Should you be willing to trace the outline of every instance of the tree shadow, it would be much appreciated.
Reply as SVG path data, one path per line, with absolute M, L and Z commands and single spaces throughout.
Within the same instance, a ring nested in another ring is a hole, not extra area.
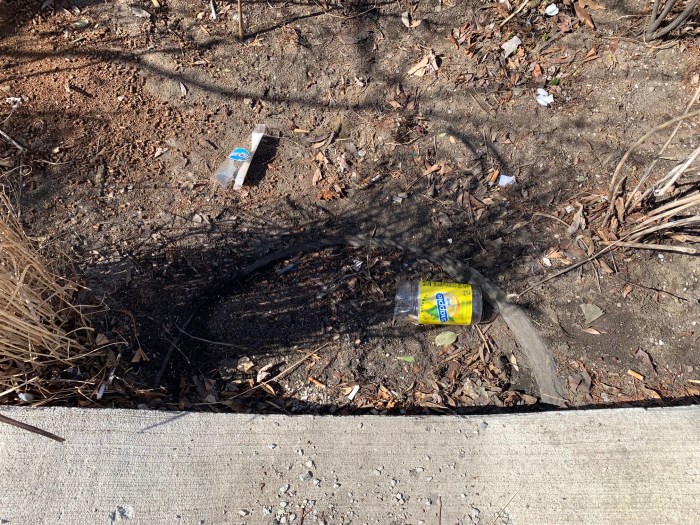
M 188 45 L 209 59 L 223 49 L 232 56 L 243 53 L 217 34 L 199 41 L 131 51 L 124 36 L 111 36 L 96 47 L 73 47 L 65 55 L 88 60 L 81 66 L 38 68 L 20 77 L 43 78 L 101 64 L 125 64 L 162 79 L 206 97 L 199 107 L 184 97 L 167 103 L 181 113 L 224 108 L 227 127 L 242 105 L 260 102 L 291 119 L 299 108 L 319 112 L 311 120 L 330 133 L 329 113 L 340 113 L 367 134 L 381 131 L 382 118 L 395 118 L 400 125 L 379 142 L 399 144 L 392 149 L 345 147 L 346 135 L 318 151 L 303 146 L 295 170 L 311 163 L 314 155 L 336 148 L 368 173 L 366 185 L 348 178 L 341 199 L 323 202 L 308 195 L 296 196 L 294 185 L 280 185 L 280 195 L 256 201 L 209 187 L 207 168 L 223 150 L 201 155 L 199 164 L 186 157 L 182 171 L 194 172 L 191 180 L 182 181 L 169 173 L 178 171 L 169 163 L 135 183 L 131 174 L 139 169 L 114 156 L 111 165 L 100 157 L 101 140 L 91 137 L 89 171 L 76 162 L 61 166 L 34 162 L 36 191 L 25 192 L 20 201 L 37 215 L 68 198 L 68 190 L 79 187 L 74 207 L 89 207 L 96 197 L 93 218 L 114 206 L 120 219 L 97 221 L 96 227 L 106 229 L 119 220 L 132 223 L 134 242 L 77 232 L 72 245 L 90 289 L 84 298 L 130 309 L 139 321 L 138 338 L 131 341 L 131 349 L 145 348 L 152 360 L 125 366 L 125 377 L 149 388 L 162 369 L 169 394 L 175 397 L 183 377 L 210 374 L 225 357 L 290 356 L 294 346 L 308 349 L 337 336 L 347 351 L 358 338 L 366 345 L 386 345 L 388 341 L 428 355 L 422 328 L 391 324 L 392 287 L 381 290 L 385 296 L 372 297 L 371 282 L 349 264 L 351 250 L 325 250 L 318 267 L 310 255 L 286 262 L 240 282 L 235 278 L 239 269 L 276 249 L 333 236 L 362 233 L 384 237 L 467 260 L 492 279 L 507 275 L 511 286 L 523 285 L 533 274 L 510 276 L 522 257 L 543 251 L 554 239 L 552 232 L 511 230 L 519 221 L 532 219 L 532 209 L 546 209 L 551 202 L 564 200 L 568 185 L 562 180 L 526 199 L 527 181 L 545 180 L 551 175 L 547 166 L 518 166 L 532 159 L 505 150 L 486 130 L 493 120 L 475 107 L 462 115 L 446 107 L 461 98 L 425 90 L 411 110 L 410 94 L 402 93 L 401 110 L 389 107 L 386 96 L 401 92 L 408 63 L 398 71 L 385 67 L 375 49 L 380 39 L 378 22 L 387 18 L 403 30 L 392 3 L 355 2 L 346 11 L 330 10 L 343 17 L 335 21 L 351 38 L 341 49 L 349 64 L 328 82 L 329 92 L 335 81 L 344 88 L 371 80 L 366 88 L 359 88 L 356 100 L 322 98 L 323 90 L 280 91 L 276 84 L 215 82 L 193 67 L 169 67 L 149 59 L 155 56 L 178 57 Z M 35 111 L 24 116 L 47 123 L 49 134 L 71 140 L 87 128 L 108 135 L 98 110 Z M 266 137 L 255 158 L 247 182 L 252 188 L 267 185 L 275 158 L 296 137 L 279 126 L 281 138 Z M 129 213 L 129 206 L 158 185 L 170 195 L 198 202 L 185 208 L 189 216 L 167 203 L 159 205 L 156 218 Z M 305 31 L 327 10 L 294 16 L 252 31 L 249 41 L 306 19 Z M 577 133 L 595 129 L 588 119 L 570 119 L 552 142 L 563 150 Z M 18 60 L 41 62 L 54 52 L 43 49 L 4 49 L 0 54 Z M 365 285 L 333 305 L 325 287 L 344 286 L 354 278 Z M 486 178 L 497 171 L 518 176 L 520 187 L 500 190 Z M 421 123 L 432 120 L 431 136 L 443 134 L 455 140 L 454 148 L 431 143 Z M 106 175 L 107 182 L 94 182 L 99 165 L 117 166 L 130 176 Z M 436 176 L 422 174 L 424 170 L 442 161 L 464 167 Z M 395 275 L 419 277 L 410 259 L 386 259 L 404 270 Z M 114 320 L 106 314 L 95 321 L 99 331 L 114 336 Z M 180 333 L 179 327 L 197 337 L 236 345 L 232 348 L 203 342 Z M 34 152 L 48 155 L 54 145 L 35 145 L 21 138 Z M 21 79 L 10 69 L 1 74 L 3 84 Z M 301 410 L 324 410 L 302 400 L 294 401 Z M 360 348 L 355 365 L 367 370 L 366 356 Z M 614 6 L 620 12 L 634 12 L 629 1 Z M 295 8 L 318 7 L 312 2 L 284 3 Z M 472 209 L 483 199 L 495 201 L 481 210 Z M 473 90 L 479 96 L 490 93 L 488 87 Z M 252 7 L 264 9 L 264 2 L 245 2 Z M 308 273 L 302 283 L 294 282 L 303 270 Z M 85 1 L 80 5 L 87 8 L 104 4 Z M 331 265 L 335 257 L 346 261 L 338 267 Z M 277 274 L 293 263 L 298 269 Z M 334 321 L 339 311 L 346 324 Z M 341 410 L 329 402 L 327 411 Z M 397 254 L 376 253 L 383 259 Z M 244 73 L 255 75 L 253 64 Z M 426 166 L 414 167 L 421 158 Z M 282 175 L 293 180 L 295 172 Z

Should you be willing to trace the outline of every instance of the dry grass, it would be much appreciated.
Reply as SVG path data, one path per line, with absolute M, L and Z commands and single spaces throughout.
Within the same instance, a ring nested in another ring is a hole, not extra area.
M 86 343 L 89 339 L 90 330 L 84 317 L 72 303 L 78 286 L 55 275 L 26 236 L 6 196 L 0 193 L 0 402 L 14 401 L 18 393 L 31 394 L 37 402 L 66 397 L 67 391 L 78 394 L 75 383 L 94 389 L 94 381 L 86 381 L 78 375 L 72 380 L 60 377 L 69 367 L 74 370 L 84 364 L 89 353 Z
M 700 254 L 698 246 L 692 246 L 700 241 L 697 234 L 700 227 L 700 174 L 694 166 L 700 155 L 700 147 L 685 154 L 683 159 L 667 171 L 657 170 L 657 163 L 674 139 L 681 126 L 692 119 L 700 117 L 700 110 L 691 111 L 692 107 L 700 98 L 700 87 L 698 87 L 687 107 L 685 113 L 658 126 L 639 139 L 625 154 L 618 164 L 610 183 L 605 215 L 602 222 L 612 230 L 617 245 L 640 249 L 660 249 L 693 255 Z M 652 136 L 673 125 L 677 124 L 655 158 L 646 168 L 642 176 L 631 184 L 630 176 L 623 173 L 623 168 L 636 149 Z

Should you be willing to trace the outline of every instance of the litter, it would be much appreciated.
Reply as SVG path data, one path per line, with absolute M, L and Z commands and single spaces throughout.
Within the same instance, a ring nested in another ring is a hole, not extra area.
M 499 187 L 507 187 L 515 183 L 515 176 L 509 176 L 501 174 L 498 183 Z
M 397 285 L 395 300 L 394 319 L 415 324 L 468 325 L 477 323 L 481 320 L 482 310 L 482 295 L 479 289 L 469 284 L 422 281 L 413 281 L 401 280 Z
M 536 96 L 537 103 L 545 107 L 547 107 L 554 102 L 554 97 L 545 90 L 541 88 L 538 88 L 537 93 L 537 98 Z
M 507 57 L 514 53 L 521 44 L 522 42 L 520 38 L 516 36 L 514 36 L 503 44 L 501 46 L 504 52 L 504 57 Z
M 557 5 L 555 4 L 551 4 L 546 7 L 545 12 L 546 15 L 551 17 L 555 16 L 559 13 L 559 9 Z
M 347 398 L 351 401 L 353 401 L 360 389 L 360 387 L 359 385 L 355 385 L 347 396 Z
M 251 144 L 250 151 L 242 147 L 236 148 L 229 154 L 227 159 L 219 166 L 214 175 L 214 179 L 220 184 L 225 187 L 234 179 L 234 184 L 233 189 L 237 191 L 241 189 L 246 175 L 252 161 L 254 155 L 265 133 L 266 128 L 264 124 L 258 124 L 255 127 L 251 136 Z

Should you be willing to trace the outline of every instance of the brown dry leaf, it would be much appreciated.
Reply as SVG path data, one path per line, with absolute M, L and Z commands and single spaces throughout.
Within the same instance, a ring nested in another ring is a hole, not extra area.
M 316 167 L 312 178 L 312 183 L 315 187 L 323 178 L 323 175 L 319 167 Z
M 594 335 L 601 335 L 601 333 L 600 331 L 590 327 L 583 329 L 583 331 L 589 334 Z
M 639 359 L 647 365 L 656 372 L 656 368 L 654 363 L 649 354 L 640 347 L 635 353 L 634 356 Z
M 542 76 L 542 69 L 540 65 L 536 63 L 533 69 L 533 73 L 532 74 L 533 78 L 538 78 Z
M 588 8 L 593 11 L 598 10 L 603 10 L 607 9 L 603 5 L 592 0 L 581 0 L 580 3 L 582 7 L 587 8 Z
M 454 169 L 449 166 L 444 162 L 441 163 L 441 167 L 438 174 L 442 175 L 448 175 L 453 173 Z
M 401 104 L 394 100 L 391 100 L 388 102 L 391 107 L 395 109 L 399 109 L 403 107 Z
M 654 389 L 645 386 L 644 389 L 645 393 L 650 397 L 654 399 L 661 399 L 662 397 L 658 391 Z
M 644 381 L 644 376 L 635 371 L 631 369 L 630 368 L 627 372 L 627 374 L 636 379 L 640 381 Z
M 317 197 L 318 200 L 325 200 L 327 201 L 336 199 L 338 196 L 335 192 L 328 190 L 323 190 Z
M 512 354 L 509 356 L 509 360 L 513 368 L 517 371 L 519 371 L 517 360 L 514 354 Z
M 139 348 L 135 353 L 131 361 L 133 363 L 138 363 L 142 361 L 149 361 L 149 359 L 145 352 L 144 352 L 142 348 Z
M 574 8 L 577 16 L 585 25 L 592 29 L 595 29 L 595 25 L 590 15 L 585 8 L 581 4 L 581 2 L 574 4 Z
M 437 163 L 426 169 L 422 174 L 423 178 L 424 177 L 430 174 L 441 170 L 444 164 L 445 163 Z
M 687 391 L 689 395 L 694 396 L 700 396 L 700 389 L 694 388 L 688 388 Z
M 274 396 L 276 395 L 276 393 L 274 389 L 270 384 L 266 383 L 261 383 L 260 386 L 261 388 L 270 394 Z
M 615 273 L 613 269 L 602 259 L 599 259 L 598 262 L 600 267 L 605 273 L 610 275 Z
M 393 397 L 390 392 L 384 385 L 380 385 L 378 391 L 377 395 L 380 400 L 385 400 L 385 401 L 389 400 Z
M 634 287 L 633 286 L 628 284 L 623 290 L 622 292 L 623 298 L 626 298 L 634 289 Z
M 407 73 L 408 76 L 415 75 L 420 77 L 424 76 L 426 72 L 425 70 L 430 62 L 430 56 L 426 56 L 419 62 L 409 69 Z
M 583 379 L 580 375 L 576 374 L 577 375 L 569 375 L 568 378 L 568 382 L 569 388 L 572 392 L 576 393 L 583 380 Z

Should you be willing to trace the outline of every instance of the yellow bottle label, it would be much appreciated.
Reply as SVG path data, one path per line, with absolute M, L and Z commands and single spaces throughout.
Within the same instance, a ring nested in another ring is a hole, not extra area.
M 419 309 L 419 324 L 468 325 L 472 323 L 472 286 L 467 284 L 421 281 L 419 293 L 420 302 Z

